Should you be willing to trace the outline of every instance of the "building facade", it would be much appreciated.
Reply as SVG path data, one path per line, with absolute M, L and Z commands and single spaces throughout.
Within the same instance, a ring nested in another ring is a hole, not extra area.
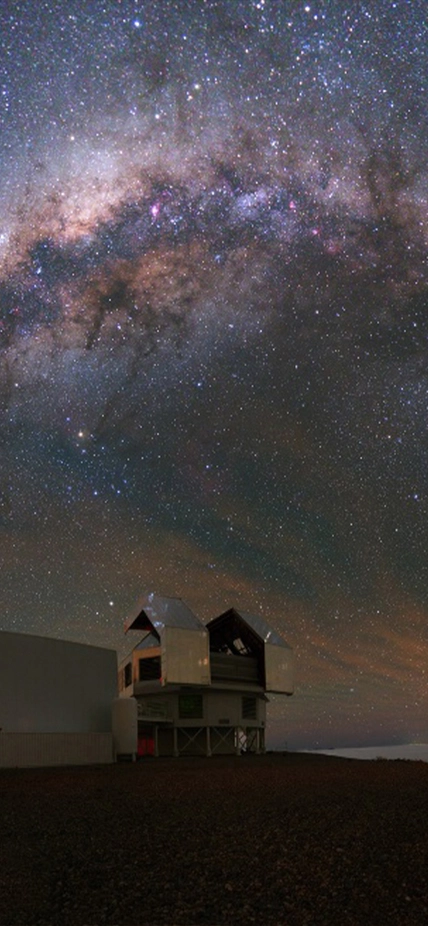
M 134 613 L 125 626 L 125 631 L 145 633 L 128 656 L 119 664 L 119 697 L 136 699 L 138 718 L 138 754 L 160 756 L 238 754 L 245 751 L 263 752 L 265 747 L 266 707 L 268 692 L 291 695 L 293 691 L 293 669 L 292 650 L 278 633 L 271 628 L 261 616 L 256 616 L 230 609 L 204 625 L 179 598 L 162 598 L 152 594 L 140 600 Z
M 117 694 L 117 655 L 115 651 L 99 647 L 22 633 L 0 632 L 0 767 L 39 766 L 109 762 L 114 760 L 112 732 L 112 703 Z

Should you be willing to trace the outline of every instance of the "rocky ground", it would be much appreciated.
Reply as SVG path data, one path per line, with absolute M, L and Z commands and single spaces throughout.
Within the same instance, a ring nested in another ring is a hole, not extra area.
M 253 924 L 291 926 L 326 924 L 330 926 L 411 926 L 428 923 L 428 763 L 388 761 L 365 762 L 318 756 L 291 754 L 233 758 L 189 759 L 147 759 L 135 764 L 86 768 L 0 771 L 0 923 L 4 926 L 102 926 L 129 926 Z

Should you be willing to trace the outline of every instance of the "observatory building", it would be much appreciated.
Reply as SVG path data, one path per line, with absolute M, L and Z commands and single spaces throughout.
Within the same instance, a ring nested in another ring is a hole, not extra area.
M 267 624 L 263 617 L 240 612 L 231 608 L 204 625 L 180 599 L 150 595 L 140 600 L 134 613 L 125 625 L 125 632 L 136 631 L 145 634 L 119 666 L 119 698 L 137 701 L 138 755 L 168 756 L 255 753 L 264 752 L 267 693 L 293 694 L 292 650 L 278 633 Z

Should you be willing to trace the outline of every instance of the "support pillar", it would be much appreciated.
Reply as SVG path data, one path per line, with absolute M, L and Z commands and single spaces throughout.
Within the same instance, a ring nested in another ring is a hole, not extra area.
M 235 726 L 234 730 L 235 742 L 235 753 L 236 755 L 240 755 L 240 747 L 239 734 L 240 728 Z
M 174 725 L 173 730 L 173 754 L 174 758 L 179 756 L 178 745 L 178 732 L 176 727 Z
M 155 723 L 154 728 L 154 757 L 158 757 L 159 753 L 158 746 L 158 727 Z
M 206 728 L 206 756 L 209 757 L 212 755 L 211 749 L 211 745 L 210 728 L 208 725 Z

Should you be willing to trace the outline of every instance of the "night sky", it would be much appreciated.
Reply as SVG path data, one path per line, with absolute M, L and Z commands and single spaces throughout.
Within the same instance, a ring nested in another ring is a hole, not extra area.
M 148 591 L 181 597 L 205 621 L 229 607 L 263 614 L 296 650 L 295 697 L 270 700 L 268 745 L 296 747 L 427 741 L 428 591 L 428 265 L 428 37 L 426 0 L 356 2 L 263 0 L 190 0 L 174 2 L 3 0 L 0 4 L 0 480 L 1 628 L 116 647 L 122 656 L 139 638 L 123 637 L 123 623 L 138 597 Z

